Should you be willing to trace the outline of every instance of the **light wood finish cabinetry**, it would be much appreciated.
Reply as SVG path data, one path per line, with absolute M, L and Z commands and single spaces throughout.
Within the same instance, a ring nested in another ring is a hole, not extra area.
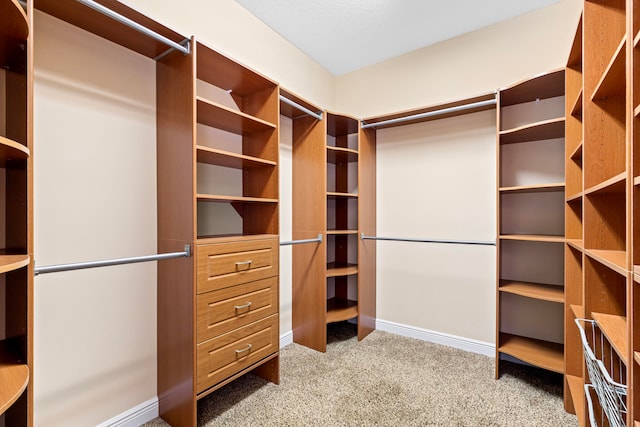
M 25 9 L 17 0 L 0 0 L 0 83 L 2 87 L 0 99 L 5 125 L 0 128 L 0 175 L 3 176 L 0 197 L 4 220 L 0 232 L 0 349 L 0 425 L 23 426 L 33 426 L 33 157 L 32 113 L 33 85 L 32 23 L 33 3 L 29 1 Z
M 564 71 L 559 70 L 522 82 L 500 91 L 498 105 L 498 232 L 497 252 L 498 270 L 497 302 L 496 377 L 500 377 L 500 362 L 505 354 L 542 368 L 560 373 L 564 373 L 562 323 L 565 294 L 564 290 L 563 267 L 565 177 L 563 159 L 565 128 L 564 105 L 565 86 Z
M 375 132 L 361 130 L 358 119 L 328 112 L 320 120 L 297 112 L 283 103 L 282 113 L 292 118 L 293 134 L 293 240 L 310 239 L 322 233 L 323 243 L 293 246 L 293 313 L 292 317 L 294 341 L 319 351 L 326 351 L 327 323 L 356 319 L 358 324 L 358 338 L 362 339 L 375 328 L 375 242 L 360 240 L 360 233 L 375 233 Z M 282 91 L 284 96 L 311 110 L 319 111 L 316 107 L 288 92 Z
M 276 384 L 279 380 L 279 309 L 278 286 L 279 256 L 278 217 L 278 134 L 279 108 L 277 84 L 215 51 L 199 41 L 192 40 L 192 55 L 173 52 L 160 59 L 157 66 L 158 144 L 158 231 L 159 251 L 173 251 L 188 244 L 195 248 L 194 257 L 158 263 L 158 384 L 161 416 L 174 426 L 195 426 L 197 419 L 197 400 L 251 370 Z

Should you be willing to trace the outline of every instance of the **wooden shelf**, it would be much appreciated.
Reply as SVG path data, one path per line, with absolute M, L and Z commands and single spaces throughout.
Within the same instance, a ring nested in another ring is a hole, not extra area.
M 618 46 L 597 85 L 591 98 L 591 100 L 596 101 L 599 99 L 604 99 L 608 97 L 625 95 L 626 88 L 625 84 L 626 80 L 625 71 L 626 59 L 626 35 L 625 35 Z
M 571 305 L 570 307 L 576 319 L 580 318 L 585 318 L 585 311 L 583 306 L 579 305 Z
M 30 256 L 25 254 L 19 255 L 0 255 L 0 274 L 16 270 L 25 266 L 29 265 L 30 261 Z
M 634 117 L 636 117 L 640 116 L 640 105 L 639 105 L 634 108 Z
M 580 90 L 576 99 L 570 111 L 570 114 L 575 117 L 580 118 L 582 117 L 582 112 L 583 94 L 583 90 L 581 87 Z
M 585 254 L 591 258 L 599 262 L 614 271 L 626 277 L 628 271 L 627 268 L 627 255 L 625 251 L 613 250 L 606 250 L 586 249 Z
M 591 312 L 592 317 L 597 323 L 601 330 L 607 338 L 609 342 L 625 365 L 628 365 L 628 359 L 627 320 L 625 316 L 614 315 L 601 313 Z
M 358 230 L 327 230 L 326 233 L 328 235 L 341 235 L 354 234 L 358 234 Z
M 576 414 L 580 427 L 585 425 L 584 421 L 585 395 L 584 386 L 582 378 L 576 376 L 570 375 L 566 375 L 567 384 L 568 384 L 574 408 L 576 408 Z
M 26 388 L 29 382 L 29 369 L 27 365 L 23 364 L 13 364 L 4 362 L 0 362 L 0 415 L 4 413 L 22 394 Z
M 634 177 L 634 182 L 633 180 L 634 186 L 640 185 L 640 176 L 636 176 L 638 177 Z
M 330 198 L 357 198 L 359 194 L 351 193 L 331 192 L 327 192 L 327 196 Z
M 582 163 L 583 149 L 583 141 L 580 141 L 579 143 L 574 149 L 570 155 L 570 158 L 575 161 L 578 162 Z
M 639 32 L 635 34 L 633 42 L 634 44 L 634 48 L 637 48 L 640 42 L 640 32 Z
M 638 364 L 640 364 L 640 352 L 636 351 L 634 351 L 634 355 L 633 353 L 635 363 Z
M 509 235 L 500 235 L 498 239 L 505 240 L 517 240 L 522 241 L 541 242 L 562 243 L 566 242 L 564 236 L 535 235 L 528 235 L 513 234 Z
M 25 160 L 29 158 L 30 154 L 29 149 L 25 146 L 17 142 L 2 136 L 0 136 L 0 167 L 5 167 L 7 160 Z
M 29 26 L 28 19 L 24 10 L 17 0 L 5 0 L 0 3 L 0 66 L 5 66 L 9 64 L 18 47 L 18 43 L 24 41 L 25 45 L 29 34 Z
M 198 145 L 196 148 L 197 150 L 197 162 L 226 167 L 238 169 L 247 169 L 268 166 L 276 166 L 277 162 L 231 152 L 220 150 Z
M 564 200 L 568 203 L 576 202 L 580 201 L 581 202 L 583 197 L 583 193 L 582 191 L 575 194 L 569 196 Z
M 530 193 L 553 192 L 557 192 L 564 191 L 565 187 L 565 183 L 550 183 L 546 184 L 542 184 L 522 186 L 500 187 L 499 190 L 502 193 Z
M 634 265 L 633 268 L 633 280 L 640 284 L 640 265 Z
M 564 373 L 563 345 L 546 341 L 504 333 L 500 333 L 500 343 L 498 351 L 510 355 L 530 364 L 559 373 Z
M 339 298 L 332 298 L 327 301 L 326 324 L 330 323 L 348 320 L 357 316 L 358 316 L 358 302 Z
M 565 239 L 566 243 L 572 247 L 580 251 L 584 251 L 584 241 L 581 239 Z
M 590 195 L 596 193 L 602 194 L 623 193 L 626 191 L 626 172 L 622 172 L 615 176 L 604 181 L 599 184 L 589 188 L 585 190 L 585 195 Z
M 266 239 L 276 239 L 280 236 L 273 234 L 254 234 L 248 235 L 232 234 L 227 235 L 213 236 L 198 236 L 196 243 L 199 244 L 208 244 L 230 242 L 246 241 Z
M 562 138 L 564 136 L 565 126 L 565 117 L 550 119 L 526 125 L 511 129 L 505 130 L 499 132 L 500 140 L 500 144 L 509 144 L 558 138 Z
M 245 113 L 227 107 L 199 96 L 197 98 L 197 122 L 209 126 L 237 134 L 246 134 L 277 129 L 276 125 Z
M 328 263 L 327 268 L 326 277 L 332 277 L 353 275 L 358 273 L 358 264 L 346 264 Z
M 346 148 L 339 147 L 327 146 L 327 161 L 334 164 L 345 163 L 358 162 L 358 151 Z
M 277 203 L 279 199 L 267 198 L 248 197 L 236 196 L 216 195 L 200 194 L 196 195 L 198 202 L 214 202 L 231 203 L 235 202 L 244 203 Z
M 564 69 L 553 71 L 525 81 L 517 83 L 500 91 L 500 102 L 502 107 L 534 101 L 538 99 L 544 99 L 563 96 L 565 92 Z
M 499 283 L 499 291 L 515 294 L 522 296 L 551 302 L 562 303 L 564 302 L 564 290 L 562 286 L 535 283 L 500 280 Z

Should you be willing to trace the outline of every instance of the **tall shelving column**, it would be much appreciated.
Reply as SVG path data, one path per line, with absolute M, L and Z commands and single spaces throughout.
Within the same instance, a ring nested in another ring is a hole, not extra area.
M 522 82 L 500 91 L 498 105 L 498 235 L 497 331 L 496 344 L 496 377 L 500 377 L 500 361 L 504 353 L 538 367 L 564 374 L 563 346 L 564 300 L 564 272 L 563 267 L 565 174 L 564 169 L 564 134 L 565 128 L 564 105 L 564 69 Z
M 632 188 L 631 192 L 632 204 L 631 243 L 632 259 L 632 285 L 630 291 L 631 310 L 630 325 L 631 329 L 630 338 L 631 360 L 632 360 L 630 380 L 631 395 L 628 401 L 628 407 L 631 415 L 627 418 L 634 427 L 640 427 L 640 392 L 634 391 L 640 387 L 640 126 L 640 64 L 640 0 L 631 0 L 628 4 L 628 39 L 631 43 L 629 58 L 627 65 L 628 88 L 630 95 L 628 101 L 628 115 L 630 134 L 630 145 L 632 157 L 631 165 L 632 169 Z
M 0 128 L 0 199 L 6 220 L 0 230 L 0 312 L 2 328 L 0 332 L 0 424 L 10 426 L 33 426 L 33 209 L 32 108 L 33 80 L 33 41 L 31 36 L 33 3 L 29 0 L 26 13 L 17 0 L 0 0 L 0 64 L 3 70 L 0 74 L 0 85 L 5 88 L 0 110 L 5 117 L 5 125 Z
M 626 0 L 587 0 L 584 5 L 583 18 L 583 72 L 584 76 L 583 105 L 584 140 L 583 153 L 584 187 L 583 203 L 584 245 L 584 314 L 586 318 L 595 320 L 612 350 L 611 366 L 617 366 L 610 374 L 619 382 L 626 384 L 629 361 L 628 305 L 630 301 L 627 295 L 631 284 L 630 215 L 629 189 L 630 183 L 629 151 L 627 141 L 627 89 L 626 78 L 628 39 L 626 8 Z M 601 418 L 596 401 L 596 417 Z
M 565 249 L 565 368 L 564 403 L 566 411 L 577 414 L 580 425 L 585 425 L 586 413 L 584 386 L 584 360 L 581 342 L 575 319 L 584 317 L 583 275 L 584 253 L 583 230 L 583 138 L 582 111 L 583 107 L 582 40 L 582 16 L 577 27 L 565 71 L 565 85 L 566 89 L 565 106 L 566 115 L 565 130 L 565 157 L 566 184 L 565 229 L 566 240 Z
M 161 416 L 173 426 L 195 426 L 197 421 L 197 401 L 231 381 L 251 371 L 273 382 L 279 382 L 279 281 L 278 128 L 279 118 L 278 85 L 270 80 L 213 50 L 200 41 L 192 40 L 192 56 L 174 52 L 160 59 L 157 66 L 158 144 L 158 250 L 170 252 L 189 243 L 196 253 L 194 258 L 172 260 L 158 264 L 158 387 Z

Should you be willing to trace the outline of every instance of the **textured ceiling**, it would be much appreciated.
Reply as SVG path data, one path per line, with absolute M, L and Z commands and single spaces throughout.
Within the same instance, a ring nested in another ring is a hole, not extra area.
M 556 3 L 561 0 L 340 0 L 235 0 L 242 6 L 332 73 L 339 75 L 490 25 L 530 11 Z

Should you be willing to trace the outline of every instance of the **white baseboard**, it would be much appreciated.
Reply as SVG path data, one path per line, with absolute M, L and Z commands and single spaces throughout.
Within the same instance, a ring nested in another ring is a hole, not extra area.
M 156 418 L 159 416 L 159 410 L 158 397 L 153 398 L 140 404 L 135 407 L 100 424 L 96 427 L 138 427 L 143 424 Z
M 288 345 L 293 343 L 293 333 L 294 332 L 290 331 L 280 336 L 280 340 L 279 342 L 280 348 L 282 348 Z
M 411 338 L 419 339 L 425 341 L 448 346 L 459 349 L 492 357 L 495 357 L 495 345 L 489 343 L 439 332 L 377 319 L 376 322 L 376 328 L 380 330 Z

